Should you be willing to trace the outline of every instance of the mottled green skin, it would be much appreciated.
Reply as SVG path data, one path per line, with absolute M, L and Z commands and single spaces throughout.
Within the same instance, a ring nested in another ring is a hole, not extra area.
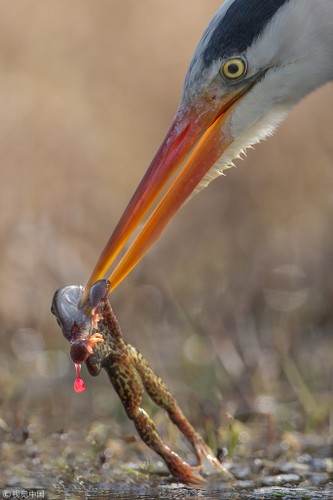
M 120 398 L 128 416 L 133 421 L 140 436 L 146 444 L 163 458 L 173 476 L 188 484 L 200 484 L 205 480 L 198 472 L 202 467 L 202 461 L 203 457 L 218 470 L 228 476 L 229 474 L 218 461 L 200 436 L 194 429 L 183 414 L 176 401 L 163 381 L 152 370 L 142 355 L 132 346 L 124 342 L 119 324 L 112 310 L 108 298 L 103 298 L 94 309 L 94 314 L 98 315 L 98 325 L 96 331 L 103 336 L 105 342 L 95 345 L 93 354 L 85 361 L 91 375 L 95 376 L 99 374 L 101 369 L 105 369 L 115 390 Z M 192 467 L 166 445 L 158 434 L 155 424 L 146 412 L 141 406 L 144 388 L 154 403 L 166 410 L 170 418 L 192 445 L 194 449 L 199 463 L 198 467 Z

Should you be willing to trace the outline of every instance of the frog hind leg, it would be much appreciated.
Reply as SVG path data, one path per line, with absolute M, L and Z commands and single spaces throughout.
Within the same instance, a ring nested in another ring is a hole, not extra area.
M 221 464 L 199 434 L 195 430 L 183 413 L 178 404 L 163 380 L 154 373 L 141 353 L 136 350 L 133 346 L 129 345 L 127 347 L 136 369 L 138 372 L 146 390 L 151 399 L 159 406 L 166 410 L 171 420 L 178 428 L 191 444 L 195 451 L 199 466 L 203 466 L 204 459 L 217 470 L 225 475 L 227 479 L 232 479 L 232 475 Z
M 159 435 L 154 423 L 145 410 L 141 407 L 143 391 L 143 387 L 141 379 L 131 361 L 130 356 L 125 356 L 122 358 L 110 356 L 104 366 L 115 390 L 120 398 L 123 405 L 128 416 L 133 422 L 142 440 L 163 459 L 172 475 L 179 480 L 190 485 L 199 486 L 205 482 L 204 478 L 197 472 L 196 468 L 189 465 L 164 442 Z

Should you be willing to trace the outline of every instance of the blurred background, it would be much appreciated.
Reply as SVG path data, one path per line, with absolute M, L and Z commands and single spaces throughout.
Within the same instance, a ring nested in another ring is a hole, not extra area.
M 0 305 L 0 420 L 3 431 L 35 424 L 48 431 L 73 427 L 87 428 L 84 422 L 104 417 L 118 433 L 134 432 L 104 374 L 94 380 L 84 371 L 87 391 L 79 396 L 73 392 L 74 370 L 67 345 L 49 309 L 55 289 L 70 283 L 85 283 L 104 245 L 165 134 L 176 111 L 187 66 L 201 34 L 221 2 L 217 0 L 112 0 L 32 1 L 16 0 L 0 3 L 0 141 L 1 163 L 0 204 L 1 208 Z M 259 413 L 270 416 L 283 430 L 330 429 L 332 413 L 333 243 L 332 223 L 333 213 L 333 126 L 332 85 L 328 85 L 306 99 L 294 110 L 275 136 L 248 152 L 247 158 L 191 201 L 174 220 L 150 252 L 110 298 L 127 340 L 136 346 L 168 384 L 193 422 L 200 427 L 205 415 L 208 425 L 224 425 L 226 413 L 234 416 Z

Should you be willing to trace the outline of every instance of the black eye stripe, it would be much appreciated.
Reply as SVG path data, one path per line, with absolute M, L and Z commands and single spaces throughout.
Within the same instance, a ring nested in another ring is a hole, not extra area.
M 221 19 L 213 18 L 213 22 L 209 25 L 203 37 L 208 40 L 202 55 L 203 61 L 205 66 L 209 66 L 214 61 L 231 55 L 237 53 L 243 53 L 249 47 L 265 28 L 270 21 L 280 8 L 290 0 L 234 0 Z

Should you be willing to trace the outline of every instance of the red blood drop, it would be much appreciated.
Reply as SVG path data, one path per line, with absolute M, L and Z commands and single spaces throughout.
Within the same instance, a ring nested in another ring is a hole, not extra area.
M 81 393 L 85 391 L 85 385 L 84 381 L 80 378 L 76 378 L 74 384 L 74 389 L 77 393 Z
M 74 389 L 77 393 L 81 393 L 85 391 L 85 384 L 83 380 L 82 380 L 80 376 L 81 368 L 81 364 L 79 364 L 75 363 L 76 374 L 76 378 L 74 384 Z

